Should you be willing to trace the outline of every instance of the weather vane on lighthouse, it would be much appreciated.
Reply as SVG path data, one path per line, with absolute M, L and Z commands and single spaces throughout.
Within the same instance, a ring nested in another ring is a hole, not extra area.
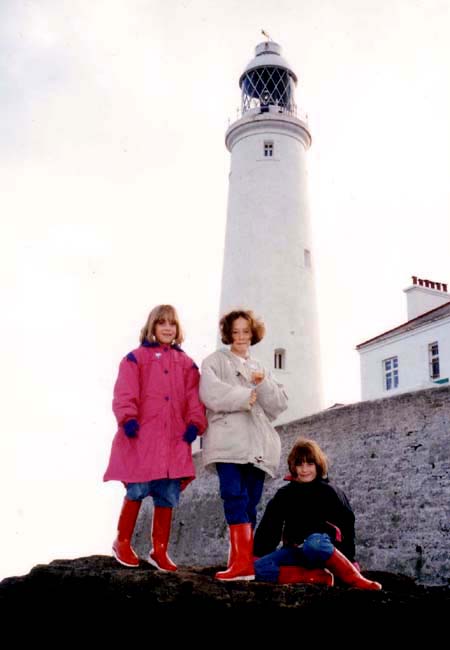
M 262 35 L 266 37 L 269 42 L 271 39 L 271 38 L 267 32 L 262 29 L 261 30 Z

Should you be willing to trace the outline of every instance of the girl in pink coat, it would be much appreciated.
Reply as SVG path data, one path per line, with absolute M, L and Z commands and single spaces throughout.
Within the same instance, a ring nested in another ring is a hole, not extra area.
M 151 495 L 154 502 L 152 529 L 152 547 L 147 561 L 162 571 L 174 571 L 178 569 L 167 554 L 173 508 L 178 504 L 181 490 L 196 477 L 190 444 L 206 429 L 205 409 L 198 395 L 199 373 L 197 366 L 179 347 L 184 338 L 176 310 L 170 305 L 158 305 L 150 312 L 147 322 L 140 335 L 140 347 L 127 354 L 120 363 L 118 377 L 114 387 L 113 410 L 118 423 L 118 429 L 113 441 L 109 464 L 103 480 L 117 480 L 125 483 L 126 493 L 119 519 L 117 536 L 113 544 L 113 556 L 124 566 L 137 567 L 140 560 L 130 544 L 142 500 Z

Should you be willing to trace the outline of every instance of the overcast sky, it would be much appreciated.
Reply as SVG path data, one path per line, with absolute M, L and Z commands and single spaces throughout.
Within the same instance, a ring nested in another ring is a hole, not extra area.
M 307 113 L 314 142 L 308 154 L 310 200 L 314 236 L 325 404 L 359 400 L 359 362 L 355 345 L 406 320 L 405 289 L 412 275 L 450 283 L 450 45 L 450 0 L 314 0 L 296 1 L 132 0 L 3 0 L 0 5 L 0 175 L 2 230 L 0 244 L 2 397 L 0 482 L 2 521 L 0 577 L 28 571 L 34 563 L 94 553 L 109 553 L 122 496 L 121 485 L 101 483 L 115 426 L 111 411 L 111 394 L 120 358 L 136 345 L 138 333 L 151 307 L 163 301 L 178 306 L 187 335 L 185 350 L 199 362 L 215 348 L 228 186 L 229 154 L 224 145 L 224 133 L 240 102 L 239 77 L 266 29 L 298 75 L 297 105 Z

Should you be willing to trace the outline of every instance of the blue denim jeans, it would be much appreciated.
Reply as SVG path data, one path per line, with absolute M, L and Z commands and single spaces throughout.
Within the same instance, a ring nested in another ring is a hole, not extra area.
M 160 507 L 168 507 L 173 508 L 178 505 L 181 491 L 181 479 L 159 479 L 146 482 L 128 483 L 126 487 L 127 491 L 125 496 L 130 500 L 141 500 L 148 496 L 152 496 L 154 505 Z
M 295 547 L 283 547 L 255 561 L 255 576 L 256 580 L 276 583 L 278 581 L 280 566 L 286 566 L 295 565 L 310 568 L 323 567 L 325 563 L 333 553 L 334 547 L 328 534 L 315 533 L 306 538 L 301 546 Z
M 228 525 L 232 525 L 250 522 L 254 528 L 256 524 L 256 509 L 262 494 L 265 477 L 265 473 L 251 464 L 221 463 L 216 463 L 217 470 L 220 484 L 220 492 L 224 507 L 225 517 Z

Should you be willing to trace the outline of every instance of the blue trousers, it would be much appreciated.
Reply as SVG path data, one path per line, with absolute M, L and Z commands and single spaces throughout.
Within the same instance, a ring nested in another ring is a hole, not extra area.
M 256 524 L 257 506 L 261 498 L 266 473 L 251 464 L 221 463 L 216 463 L 216 468 L 218 473 L 220 485 L 220 492 L 224 507 L 225 517 L 228 525 L 231 525 L 250 522 L 254 528 Z
M 283 547 L 255 561 L 255 576 L 256 580 L 277 583 L 281 566 L 297 565 L 307 568 L 312 568 L 323 567 L 325 563 L 333 553 L 334 547 L 328 534 L 314 533 L 306 538 L 301 546 L 295 547 Z
M 126 487 L 127 491 L 125 496 L 130 500 L 141 500 L 148 496 L 152 496 L 154 505 L 160 507 L 168 507 L 173 508 L 178 505 L 181 491 L 181 483 L 180 479 L 159 479 L 151 481 L 132 483 L 128 483 Z

